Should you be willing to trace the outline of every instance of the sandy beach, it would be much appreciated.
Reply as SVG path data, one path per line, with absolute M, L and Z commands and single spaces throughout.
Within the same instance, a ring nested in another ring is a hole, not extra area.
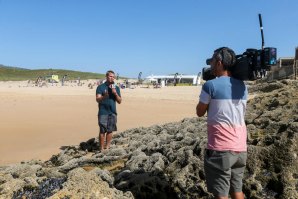
M 95 86 L 91 90 L 87 85 L 94 82 L 91 80 L 85 82 L 81 87 L 70 83 L 63 87 L 59 84 L 40 87 L 34 87 L 26 82 L 0 82 L 0 111 L 0 165 L 5 165 L 33 159 L 47 160 L 54 154 L 58 153 L 61 146 L 76 145 L 91 138 L 98 136 L 97 114 L 98 108 L 95 99 Z M 150 88 L 137 87 L 134 89 L 121 89 L 123 103 L 117 106 L 118 112 L 118 132 L 131 128 L 142 127 L 147 127 L 156 124 L 163 124 L 169 122 L 179 121 L 186 117 L 195 117 L 195 107 L 197 103 L 201 86 L 186 86 L 178 87 Z

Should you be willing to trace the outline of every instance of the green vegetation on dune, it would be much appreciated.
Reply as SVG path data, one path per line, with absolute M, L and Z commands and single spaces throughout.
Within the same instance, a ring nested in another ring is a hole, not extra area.
M 58 75 L 60 80 L 64 75 L 67 75 L 67 79 L 72 80 L 76 80 L 79 76 L 81 80 L 90 79 L 103 79 L 105 78 L 105 74 L 94 73 L 88 72 L 84 72 L 68 70 L 58 69 L 43 69 L 33 70 L 25 69 L 14 67 L 10 67 L 0 66 L 0 81 L 17 81 L 32 80 L 36 80 L 39 76 L 44 77 L 50 75 Z

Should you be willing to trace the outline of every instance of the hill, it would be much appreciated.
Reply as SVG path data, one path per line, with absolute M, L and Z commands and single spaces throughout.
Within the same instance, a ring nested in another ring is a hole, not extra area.
M 45 76 L 54 74 L 59 76 L 59 78 L 64 77 L 62 76 L 67 75 L 68 79 L 73 80 L 77 79 L 79 76 L 81 80 L 88 79 L 101 79 L 105 77 L 105 75 L 103 74 L 87 72 L 75 71 L 71 70 L 57 69 L 42 69 L 32 70 L 23 68 L 0 65 L 0 81 L 15 81 L 32 80 L 36 80 L 39 76 L 43 77 Z

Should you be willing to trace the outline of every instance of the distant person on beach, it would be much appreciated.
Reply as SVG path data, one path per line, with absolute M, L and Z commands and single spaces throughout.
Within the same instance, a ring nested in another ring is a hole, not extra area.
M 117 131 L 117 120 L 116 101 L 119 105 L 120 104 L 122 100 L 119 87 L 114 83 L 115 75 L 116 74 L 112 71 L 110 70 L 106 72 L 106 81 L 98 86 L 96 90 L 96 100 L 98 103 L 99 110 L 98 113 L 98 122 L 100 130 L 99 136 L 100 142 L 100 150 L 102 151 L 105 149 L 109 149 L 110 147 L 111 142 L 112 138 L 112 133 L 113 131 Z M 105 143 L 106 141 L 106 145 L 105 147 Z
M 248 95 L 247 88 L 243 81 L 231 77 L 231 68 L 235 63 L 236 59 L 234 51 L 226 47 L 222 47 L 214 51 L 211 63 L 211 71 L 217 78 L 207 81 L 202 87 L 199 102 L 196 108 L 197 117 L 202 117 L 207 111 L 207 122 L 208 142 L 205 153 L 204 166 L 208 191 L 213 193 L 214 197 L 220 199 L 228 199 L 229 192 L 233 199 L 243 199 L 244 195 L 242 191 L 242 184 L 243 176 L 246 164 L 247 154 L 247 132 L 244 118 L 246 109 L 247 95 Z
M 78 86 L 82 85 L 80 83 L 80 77 L 78 77 L 78 81 L 77 82 Z

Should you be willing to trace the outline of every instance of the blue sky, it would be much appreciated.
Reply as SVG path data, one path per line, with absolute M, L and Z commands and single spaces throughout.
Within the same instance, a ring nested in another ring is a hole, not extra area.
M 180 73 L 187 74 L 197 74 L 205 65 L 205 60 L 213 54 L 213 50 L 222 46 L 228 46 L 235 50 L 236 54 L 242 54 L 246 48 L 261 48 L 261 36 L 258 18 L 258 13 L 262 14 L 265 42 L 265 47 L 277 47 L 277 58 L 293 56 L 298 45 L 298 0 L 292 0 L 194 0 L 0 0 L 0 64 L 34 69 L 45 68 L 54 68 L 76 70 L 89 72 L 104 73 L 111 68 L 121 76 L 137 78 L 140 71 L 145 76 L 152 74 L 157 75 Z

